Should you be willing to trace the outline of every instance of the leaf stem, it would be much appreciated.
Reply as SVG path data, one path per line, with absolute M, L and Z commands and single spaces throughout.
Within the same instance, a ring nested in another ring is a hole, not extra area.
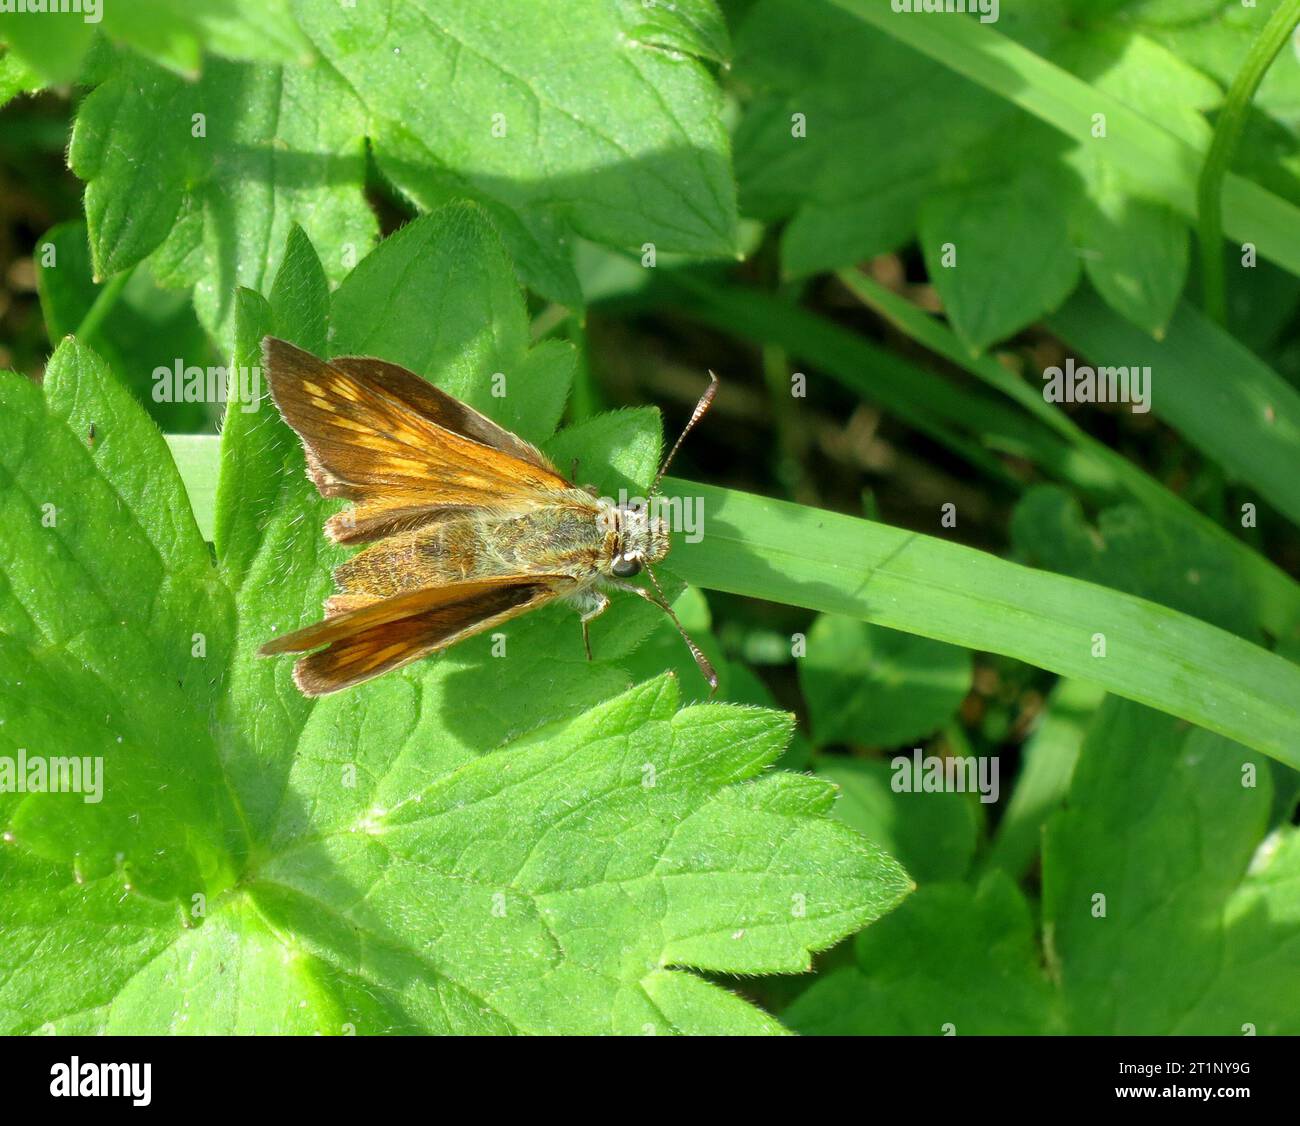
M 115 275 L 101 288 L 94 301 L 73 334 L 80 343 L 89 343 L 115 305 L 123 290 L 133 274 L 135 267 L 131 266 Z
M 1222 190 L 1230 162 L 1241 135 L 1251 103 L 1265 74 L 1300 20 L 1300 0 L 1282 0 L 1251 47 L 1229 90 L 1217 120 L 1212 141 L 1202 166 L 1198 183 L 1198 231 L 1202 269 L 1203 306 L 1207 314 L 1222 327 L 1227 323 L 1226 285 L 1222 243 Z

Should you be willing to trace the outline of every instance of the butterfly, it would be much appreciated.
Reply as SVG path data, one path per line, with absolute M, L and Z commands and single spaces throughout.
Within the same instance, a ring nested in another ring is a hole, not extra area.
M 652 568 L 669 553 L 668 523 L 651 510 L 665 471 L 682 442 L 707 411 L 719 386 L 715 374 L 659 470 L 644 503 L 617 504 L 567 480 L 538 449 L 403 367 L 367 356 L 323 360 L 279 338 L 264 338 L 262 363 L 274 404 L 303 442 L 309 477 L 324 497 L 349 499 L 353 506 L 328 518 L 323 531 L 338 544 L 368 544 L 334 571 L 337 592 L 325 600 L 323 621 L 266 642 L 259 654 L 306 653 L 294 663 L 293 680 L 306 696 L 326 695 L 372 679 L 559 599 L 578 611 L 587 657 L 592 657 L 588 625 L 608 608 L 611 589 L 635 594 L 666 611 L 713 690 L 717 674 L 670 608 Z M 644 571 L 654 591 L 627 581 Z

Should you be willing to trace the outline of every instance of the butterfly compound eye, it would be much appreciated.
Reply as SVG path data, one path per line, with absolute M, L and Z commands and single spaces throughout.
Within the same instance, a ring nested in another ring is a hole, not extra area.
M 610 569 L 614 575 L 621 578 L 633 577 L 642 570 L 642 563 L 639 556 L 621 555 L 615 559 Z

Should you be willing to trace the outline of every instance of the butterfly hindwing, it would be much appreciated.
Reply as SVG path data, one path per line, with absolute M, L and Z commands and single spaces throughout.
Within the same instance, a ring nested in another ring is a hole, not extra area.
M 573 581 L 563 576 L 512 576 L 455 583 L 421 589 L 347 610 L 321 622 L 268 642 L 260 651 L 262 655 L 318 649 L 295 662 L 294 680 L 304 695 L 317 696 L 334 692 L 388 672 L 535 608 L 567 592 Z

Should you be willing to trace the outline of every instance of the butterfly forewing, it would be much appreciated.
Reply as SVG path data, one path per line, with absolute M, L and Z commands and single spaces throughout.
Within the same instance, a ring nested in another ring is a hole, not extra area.
M 371 540 L 436 519 L 450 511 L 489 507 L 498 510 L 524 509 L 546 504 L 555 491 L 572 487 L 536 449 L 398 365 L 354 356 L 328 363 L 280 339 L 264 340 L 264 361 L 273 399 L 286 420 L 304 440 L 311 476 L 322 494 L 354 500 L 354 510 L 332 517 L 325 530 L 340 543 Z
M 367 357 L 340 357 L 329 361 L 329 365 L 355 377 L 359 382 L 382 388 L 394 398 L 406 404 L 424 417 L 450 431 L 508 454 L 558 477 L 556 469 L 536 447 L 518 437 L 467 405 L 448 395 L 424 379 L 397 364 Z

